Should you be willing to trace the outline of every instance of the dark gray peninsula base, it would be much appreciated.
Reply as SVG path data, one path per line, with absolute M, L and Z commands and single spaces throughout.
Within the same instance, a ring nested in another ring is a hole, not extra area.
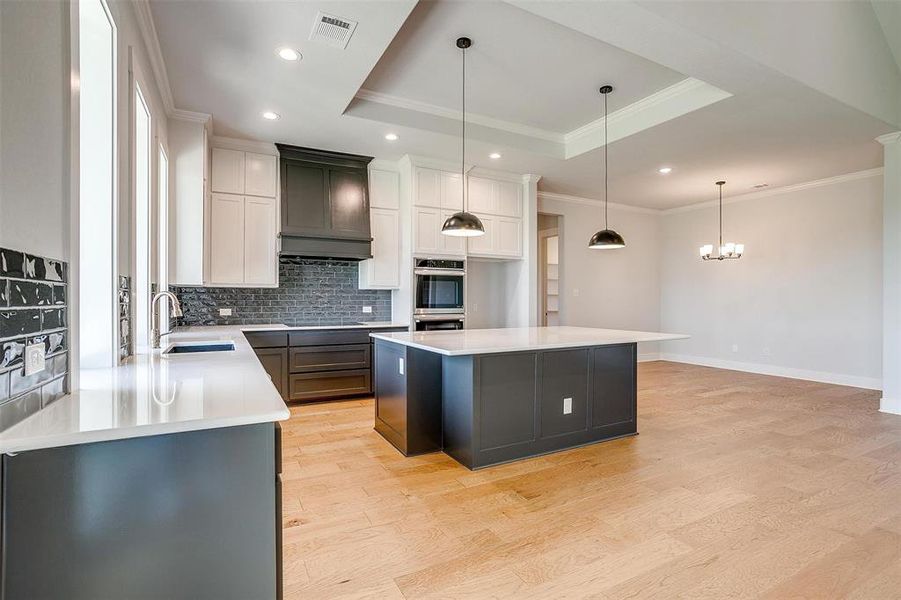
M 470 470 L 637 433 L 636 408 L 637 384 L 637 343 L 627 343 L 557 349 L 477 354 L 447 355 L 376 338 L 375 352 L 376 368 L 375 392 L 376 406 L 376 430 L 406 455 L 442 450 Z

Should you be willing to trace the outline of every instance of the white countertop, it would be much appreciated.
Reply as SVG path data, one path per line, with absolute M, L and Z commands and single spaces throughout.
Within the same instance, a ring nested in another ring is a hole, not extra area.
M 186 328 L 163 338 L 164 349 L 174 342 L 199 342 L 234 341 L 235 351 L 161 356 L 159 351 L 134 355 L 124 364 L 113 368 L 81 370 L 81 389 L 62 398 L 0 434 L 0 453 L 14 452 L 70 445 L 286 420 L 291 414 L 243 335 L 241 330 L 282 329 L 281 325 L 258 326 L 219 326 Z
M 361 322 L 344 325 L 310 325 L 298 326 L 274 325 L 267 325 L 253 326 L 254 328 L 263 329 L 282 329 L 292 331 L 319 330 L 344 329 L 376 329 L 397 328 L 401 327 L 406 328 L 410 327 L 408 323 L 379 321 L 372 321 L 370 322 Z
M 419 332 L 411 333 L 370 333 L 371 337 L 449 356 L 470 355 L 522 351 L 555 349 L 641 342 L 651 342 L 686 339 L 688 335 L 663 333 L 562 326 L 554 327 L 532 327 Z

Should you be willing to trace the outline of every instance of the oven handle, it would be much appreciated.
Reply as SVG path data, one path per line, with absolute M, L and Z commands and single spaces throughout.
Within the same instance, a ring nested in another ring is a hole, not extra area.
M 417 268 L 413 270 L 415 275 L 439 275 L 452 276 L 465 277 L 465 271 L 461 270 L 445 269 Z
M 434 314 L 432 315 L 418 315 L 414 316 L 414 321 L 420 322 L 435 321 L 458 321 L 462 322 L 466 321 L 464 316 L 455 317 L 453 314 Z

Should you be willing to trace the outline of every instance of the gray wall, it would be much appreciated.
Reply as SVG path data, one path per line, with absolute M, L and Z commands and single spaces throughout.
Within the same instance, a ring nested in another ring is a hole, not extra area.
M 281 258 L 279 268 L 279 288 L 225 288 L 175 287 L 174 291 L 181 300 L 185 315 L 178 323 L 182 325 L 208 325 L 282 323 L 293 325 L 333 324 L 337 322 L 376 321 L 391 321 L 391 293 L 387 290 L 358 290 L 358 263 L 353 261 L 318 259 Z M 232 308 L 232 317 L 219 317 L 219 308 Z M 372 306 L 372 314 L 362 313 L 364 306 Z

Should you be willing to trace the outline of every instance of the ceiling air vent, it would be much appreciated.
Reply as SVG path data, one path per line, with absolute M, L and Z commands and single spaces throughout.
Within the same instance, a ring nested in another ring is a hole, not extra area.
M 313 41 L 318 41 L 323 42 L 331 46 L 343 49 L 345 49 L 358 23 L 341 17 L 318 12 L 309 39 Z

